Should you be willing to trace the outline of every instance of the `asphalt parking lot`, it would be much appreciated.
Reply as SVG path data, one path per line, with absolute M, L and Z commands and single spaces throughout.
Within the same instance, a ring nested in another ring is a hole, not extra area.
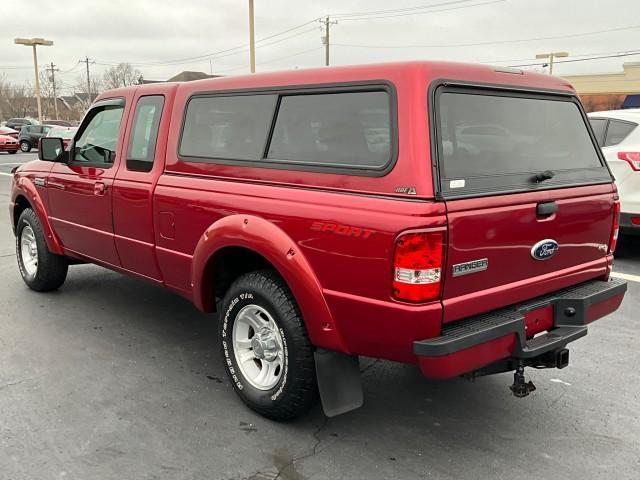
M 283 424 L 273 423 L 249 411 L 236 397 L 225 376 L 216 343 L 216 317 L 202 315 L 182 297 L 92 265 L 72 267 L 66 284 L 57 293 L 39 294 L 29 291 L 20 278 L 14 256 L 14 240 L 8 218 L 9 172 L 13 165 L 36 156 L 22 153 L 15 155 L 0 154 L 0 439 L 0 480 L 92 479 L 417 479 L 638 479 L 640 475 L 640 389 L 638 333 L 640 326 L 640 240 L 627 242 L 616 263 L 616 272 L 629 276 L 629 290 L 620 311 L 590 327 L 589 336 L 571 345 L 571 365 L 565 370 L 527 371 L 538 389 L 526 399 L 516 399 L 509 394 L 510 373 L 469 381 L 426 382 L 415 367 L 365 359 L 362 363 L 366 403 L 361 410 L 327 420 L 318 407 L 299 421 Z

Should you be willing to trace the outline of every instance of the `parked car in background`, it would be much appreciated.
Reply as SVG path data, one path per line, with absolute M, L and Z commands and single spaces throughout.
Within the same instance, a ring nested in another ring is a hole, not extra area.
M 616 180 L 621 206 L 620 233 L 625 234 L 640 234 L 640 127 L 640 109 L 627 109 L 623 110 L 594 112 L 589 114 L 590 121 L 608 164 Z
M 5 126 L 0 126 L 0 135 L 3 135 L 7 136 L 12 137 L 17 140 L 20 133 L 16 130 Z
M 27 153 L 33 148 L 37 148 L 38 146 L 39 139 L 46 136 L 49 130 L 54 127 L 47 125 L 28 125 L 21 128 L 18 139 L 21 151 Z
M 73 126 L 72 122 L 71 121 L 63 120 L 44 120 L 43 124 L 55 126 L 69 127 Z
M 23 126 L 32 125 L 38 125 L 38 121 L 34 119 L 26 118 L 12 118 L 7 121 L 5 126 L 20 131 Z
M 67 150 L 74 136 L 78 129 L 77 127 L 65 127 L 53 126 L 49 131 L 46 136 L 49 137 L 53 137 L 62 138 L 65 150 Z
M 0 152 L 6 152 L 11 154 L 15 154 L 19 147 L 17 139 L 7 135 L 0 135 Z

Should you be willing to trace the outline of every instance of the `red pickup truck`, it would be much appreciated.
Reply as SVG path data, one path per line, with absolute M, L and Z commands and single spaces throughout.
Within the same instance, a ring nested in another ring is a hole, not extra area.
M 62 286 L 70 264 L 89 262 L 144 279 L 185 296 L 204 312 L 217 312 L 224 365 L 236 392 L 249 407 L 272 419 L 290 419 L 307 410 L 320 395 L 327 416 L 345 412 L 362 405 L 358 355 L 417 364 L 426 377 L 436 379 L 514 371 L 513 394 L 524 397 L 535 387 L 524 379 L 524 367 L 563 368 L 569 363 L 567 344 L 587 334 L 587 324 L 618 309 L 627 284 L 610 276 L 618 228 L 619 204 L 615 186 L 574 89 L 563 79 L 515 70 L 450 63 L 409 63 L 317 69 L 129 87 L 102 93 L 88 112 L 67 152 L 59 138 L 41 139 L 38 160 L 19 167 L 14 174 L 10 205 L 20 271 L 28 287 L 41 292 Z

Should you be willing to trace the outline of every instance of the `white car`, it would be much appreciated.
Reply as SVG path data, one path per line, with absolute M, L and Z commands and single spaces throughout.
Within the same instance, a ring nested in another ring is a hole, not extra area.
M 627 109 L 610 111 L 594 112 L 588 114 L 592 127 L 609 166 L 615 178 L 620 198 L 621 207 L 620 232 L 624 234 L 640 234 L 640 127 L 640 109 Z

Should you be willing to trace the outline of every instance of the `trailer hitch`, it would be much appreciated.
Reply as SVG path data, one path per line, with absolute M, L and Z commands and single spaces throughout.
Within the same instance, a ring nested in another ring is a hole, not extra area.
M 526 382 L 524 374 L 524 362 L 520 359 L 514 373 L 514 381 L 510 388 L 512 392 L 515 397 L 522 398 L 528 396 L 530 392 L 535 391 L 536 388 L 532 381 Z

